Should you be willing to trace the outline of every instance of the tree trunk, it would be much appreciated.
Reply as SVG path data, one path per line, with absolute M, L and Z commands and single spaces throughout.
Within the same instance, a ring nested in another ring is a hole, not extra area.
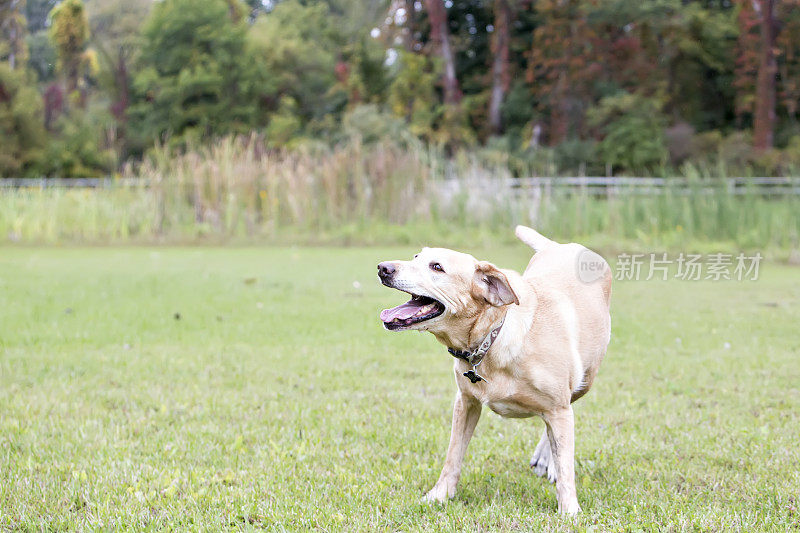
M 10 50 L 8 58 L 9 64 L 11 70 L 15 70 L 16 64 L 16 55 L 15 51 L 16 41 L 17 36 L 16 33 L 16 28 L 13 22 L 12 23 L 9 34 L 11 45 Z
M 444 63 L 443 83 L 444 87 L 444 100 L 446 104 L 455 104 L 459 102 L 461 98 L 461 94 L 455 70 L 455 59 L 450 45 L 448 27 L 447 11 L 444 5 L 444 0 L 426 0 L 426 4 L 431 26 L 431 36 L 432 40 L 437 47 Z
M 761 47 L 756 86 L 756 97 L 754 119 L 754 147 L 758 150 L 765 150 L 773 147 L 773 138 L 776 119 L 776 89 L 777 63 L 775 55 L 776 28 L 776 22 L 774 18 L 774 8 L 775 0 L 753 0 L 755 10 L 760 15 Z
M 404 46 L 407 52 L 414 52 L 414 45 L 416 41 L 416 32 L 417 30 L 416 25 L 415 0 L 405 0 L 404 6 L 406 13 L 406 24 L 405 22 L 406 31 L 404 38 Z
M 25 43 L 20 43 L 24 37 L 21 32 L 19 17 L 23 16 L 18 12 L 19 6 L 19 0 L 13 0 L 5 7 L 1 9 L 6 13 L 0 17 L 0 30 L 4 29 L 3 26 L 8 25 L 8 40 L 9 46 L 8 61 L 11 70 L 15 70 L 17 65 L 17 53 Z M 2 32 L 0 31 L 0 37 L 3 37 Z
M 125 54 L 123 50 L 118 50 L 117 65 L 115 70 L 115 74 L 117 90 L 116 100 L 111 107 L 111 111 L 117 122 L 116 135 L 116 141 L 118 144 L 118 149 L 121 153 L 125 146 L 127 118 L 127 112 L 130 102 L 129 86 L 130 84 Z
M 550 114 L 549 144 L 553 146 L 559 144 L 565 140 L 568 132 L 569 116 L 567 88 L 567 73 L 563 70 L 559 75 L 558 80 L 552 91 L 555 95 Z
M 510 84 L 510 72 L 509 55 L 511 12 L 509 0 L 494 0 L 495 19 L 492 46 L 493 55 L 492 76 L 492 86 L 489 110 L 489 123 L 493 134 L 501 134 L 503 128 L 501 112 L 501 108 Z

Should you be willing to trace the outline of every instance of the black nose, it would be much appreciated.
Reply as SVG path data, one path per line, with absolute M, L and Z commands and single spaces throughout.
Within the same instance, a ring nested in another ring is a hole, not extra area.
M 387 262 L 383 262 L 378 265 L 378 274 L 380 278 L 384 281 L 388 280 L 392 278 L 396 271 L 395 266 L 391 263 Z

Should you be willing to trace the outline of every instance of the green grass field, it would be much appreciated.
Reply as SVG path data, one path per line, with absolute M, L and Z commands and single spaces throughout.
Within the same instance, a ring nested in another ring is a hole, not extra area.
M 445 506 L 420 505 L 420 496 L 436 481 L 447 444 L 454 387 L 450 356 L 430 335 L 384 332 L 376 316 L 381 308 L 401 303 L 403 296 L 378 285 L 374 266 L 379 260 L 410 257 L 411 248 L 0 248 L 0 529 L 169 529 L 478 530 L 712 531 L 727 530 L 790 530 L 800 527 L 800 269 L 767 263 L 758 282 L 614 282 L 612 344 L 591 393 L 575 404 L 578 498 L 585 512 L 574 522 L 557 516 L 554 488 L 532 473 L 527 464 L 543 425 L 538 419 L 505 420 L 485 410 L 469 450 L 457 498 Z M 522 245 L 470 252 L 505 267 L 523 269 L 530 250 Z

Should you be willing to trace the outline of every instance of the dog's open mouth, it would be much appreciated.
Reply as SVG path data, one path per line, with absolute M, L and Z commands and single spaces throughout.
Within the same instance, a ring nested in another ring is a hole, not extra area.
M 435 299 L 425 296 L 412 295 L 412 298 L 407 302 L 399 306 L 389 309 L 383 310 L 380 314 L 380 319 L 384 322 L 384 326 L 390 330 L 406 327 L 426 321 L 441 315 L 445 310 L 445 306 Z

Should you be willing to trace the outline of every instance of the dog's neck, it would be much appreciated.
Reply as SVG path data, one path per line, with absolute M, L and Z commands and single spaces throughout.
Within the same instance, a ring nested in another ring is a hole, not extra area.
M 503 318 L 506 314 L 507 310 L 507 306 L 501 307 L 495 307 L 491 306 L 481 311 L 457 329 L 444 332 L 435 332 L 434 335 L 440 342 L 449 348 L 461 351 L 472 351 L 482 342 L 491 331 Z

